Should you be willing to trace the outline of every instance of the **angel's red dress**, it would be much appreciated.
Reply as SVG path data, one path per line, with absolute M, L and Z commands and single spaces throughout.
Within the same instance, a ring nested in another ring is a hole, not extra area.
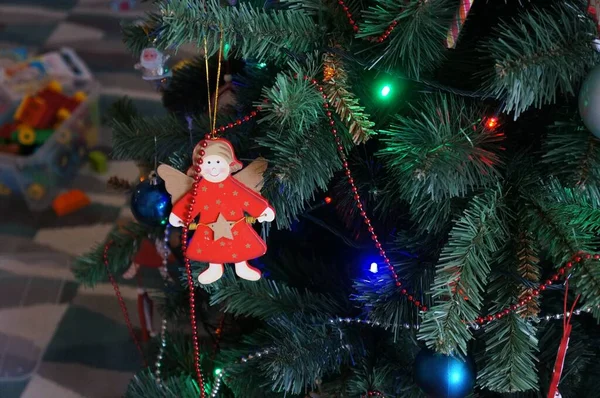
M 192 260 L 219 264 L 242 262 L 262 256 L 266 253 L 267 247 L 265 243 L 248 223 L 244 220 L 245 214 L 257 218 L 270 206 L 264 198 L 251 190 L 231 176 L 219 183 L 213 183 L 201 178 L 199 182 L 197 192 L 191 215 L 193 220 L 200 213 L 198 227 L 188 246 L 187 257 Z M 207 225 L 217 221 L 220 213 L 225 219 L 233 224 L 231 229 L 232 239 L 224 237 L 214 240 L 213 230 Z M 188 211 L 192 194 L 190 191 L 177 201 L 173 208 L 172 212 L 181 219 L 185 221 Z

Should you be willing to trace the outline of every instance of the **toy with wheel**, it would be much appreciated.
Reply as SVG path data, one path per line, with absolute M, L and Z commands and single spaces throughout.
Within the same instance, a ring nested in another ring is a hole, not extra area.
M 97 109 L 97 84 L 93 83 L 88 87 L 83 87 L 87 93 L 64 92 L 59 84 L 51 84 L 36 94 L 25 98 L 20 104 L 14 104 L 10 111 L 16 120 L 4 122 L 0 127 L 0 185 L 0 199 L 8 193 L 23 198 L 31 210 L 43 210 L 52 206 L 54 199 L 65 189 L 69 189 L 69 184 L 76 175 L 81 165 L 87 162 L 89 133 L 98 130 L 99 120 Z M 3 102 L 3 87 L 0 86 L 0 103 Z M 66 211 L 61 204 L 61 215 Z M 12 150 L 17 146 L 17 154 Z

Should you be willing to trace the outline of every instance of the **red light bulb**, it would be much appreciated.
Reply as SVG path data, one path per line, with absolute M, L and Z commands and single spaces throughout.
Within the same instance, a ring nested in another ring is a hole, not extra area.
M 332 202 L 332 198 L 330 197 L 325 197 L 324 200 L 326 204 L 330 204 Z
M 486 127 L 489 129 L 493 129 L 497 127 L 498 125 L 498 119 L 495 117 L 490 117 L 486 122 Z

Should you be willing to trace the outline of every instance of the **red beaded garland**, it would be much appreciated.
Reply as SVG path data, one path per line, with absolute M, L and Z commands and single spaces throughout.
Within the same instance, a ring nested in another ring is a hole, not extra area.
M 346 16 L 350 25 L 355 33 L 358 33 L 360 29 L 358 25 L 354 19 L 348 7 L 343 0 L 338 0 L 338 5 L 340 5 Z M 387 39 L 397 25 L 398 22 L 394 20 L 389 24 L 384 33 L 377 37 L 369 37 L 368 40 L 373 41 L 380 43 Z
M 196 375 L 199 383 L 201 398 L 206 398 L 203 375 L 200 365 L 200 351 L 197 330 L 197 324 L 195 312 L 195 295 L 194 284 L 190 261 L 186 254 L 187 252 L 187 238 L 189 230 L 189 225 L 192 220 L 191 216 L 195 199 L 194 197 L 197 193 L 200 177 L 200 165 L 204 163 L 202 158 L 205 154 L 205 150 L 200 150 L 197 157 L 194 160 L 193 171 L 195 172 L 194 179 L 192 186 L 192 196 L 184 220 L 186 225 L 182 228 L 181 241 L 181 245 L 184 256 L 184 261 L 189 291 L 190 319 L 192 330 L 192 338 L 194 350 L 194 362 Z M 217 132 L 223 132 L 227 129 L 229 129 L 248 121 L 257 116 L 257 111 L 253 111 L 241 119 L 237 119 L 234 123 L 229 123 L 225 126 L 221 126 L 217 129 L 212 131 L 213 138 Z M 208 145 L 207 140 L 211 138 L 211 134 L 205 134 L 204 140 L 200 141 L 200 146 L 205 149 Z
M 566 269 L 574 267 L 573 261 L 569 261 L 553 275 L 542 284 L 539 285 L 538 289 L 534 289 L 531 294 L 527 296 L 516 304 L 512 304 L 509 308 L 505 309 L 499 314 L 489 315 L 485 317 L 478 317 L 474 322 L 482 325 L 486 320 L 489 322 L 500 317 L 500 314 L 508 315 L 511 312 L 517 311 L 519 308 L 524 306 L 531 301 L 549 286 L 553 284 L 553 281 L 559 280 L 561 275 L 565 275 Z M 600 254 L 596 254 L 592 255 L 587 253 L 580 253 L 572 259 L 577 263 L 581 262 L 583 258 L 588 259 L 600 260 Z
M 335 123 L 331 110 L 326 112 L 329 125 L 332 126 L 331 132 L 333 136 L 343 168 L 352 192 L 357 207 L 360 211 L 360 215 L 367 226 L 372 239 L 375 245 L 384 261 L 388 265 L 396 286 L 400 286 L 403 284 L 398 280 L 398 276 L 395 272 L 394 269 L 390 264 L 391 262 L 382 248 L 382 245 L 379 241 L 371 222 L 363 208 L 362 202 L 353 178 L 346 156 L 344 152 L 344 148 L 341 144 L 341 138 L 338 134 L 338 130 L 334 127 Z M 416 307 L 422 311 L 427 308 L 419 301 L 415 301 L 412 295 L 409 295 L 406 289 L 402 289 L 401 293 L 406 296 L 409 301 L 413 303 Z M 311 79 L 311 82 L 320 93 L 322 90 L 322 86 L 318 84 L 317 79 Z M 323 107 L 328 110 L 329 106 L 327 96 L 323 94 Z M 339 0 L 338 3 L 343 6 L 343 0 Z M 308 79 L 305 75 L 307 81 Z
M 125 302 L 122 296 L 117 282 L 111 272 L 109 266 L 108 256 L 108 252 L 114 241 L 109 241 L 104 245 L 103 257 L 104 263 L 107 273 L 109 279 L 112 285 L 116 295 L 128 329 L 129 333 L 137 348 L 141 356 L 143 365 L 145 368 L 147 365 L 142 348 L 136 335 L 132 324 L 129 315 Z
M 368 391 L 366 395 L 362 395 L 361 397 L 363 398 L 370 397 L 384 397 L 384 395 L 378 391 Z

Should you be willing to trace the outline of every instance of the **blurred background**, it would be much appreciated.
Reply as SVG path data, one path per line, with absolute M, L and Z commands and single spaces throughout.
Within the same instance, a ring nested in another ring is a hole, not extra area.
M 132 182 L 141 172 L 135 163 L 109 161 L 110 131 L 103 125 L 107 110 L 119 97 L 128 96 L 142 113 L 158 115 L 164 112 L 156 86 L 144 80 L 134 66 L 138 62 L 122 44 L 120 28 L 121 21 L 132 22 L 144 15 L 151 4 L 132 0 L 0 0 L 0 152 L 0 397 L 55 398 L 96 397 L 121 397 L 134 371 L 139 368 L 139 357 L 131 341 L 111 284 L 101 284 L 92 290 L 76 283 L 69 267 L 73 258 L 90 250 L 118 223 L 132 218 L 125 194 L 107 190 L 107 181 L 113 174 Z M 122 286 L 121 291 L 136 327 L 140 325 L 137 313 L 138 281 Z M 190 56 L 184 49 L 176 58 L 183 59 Z M 30 95 L 40 89 L 44 94 Z

